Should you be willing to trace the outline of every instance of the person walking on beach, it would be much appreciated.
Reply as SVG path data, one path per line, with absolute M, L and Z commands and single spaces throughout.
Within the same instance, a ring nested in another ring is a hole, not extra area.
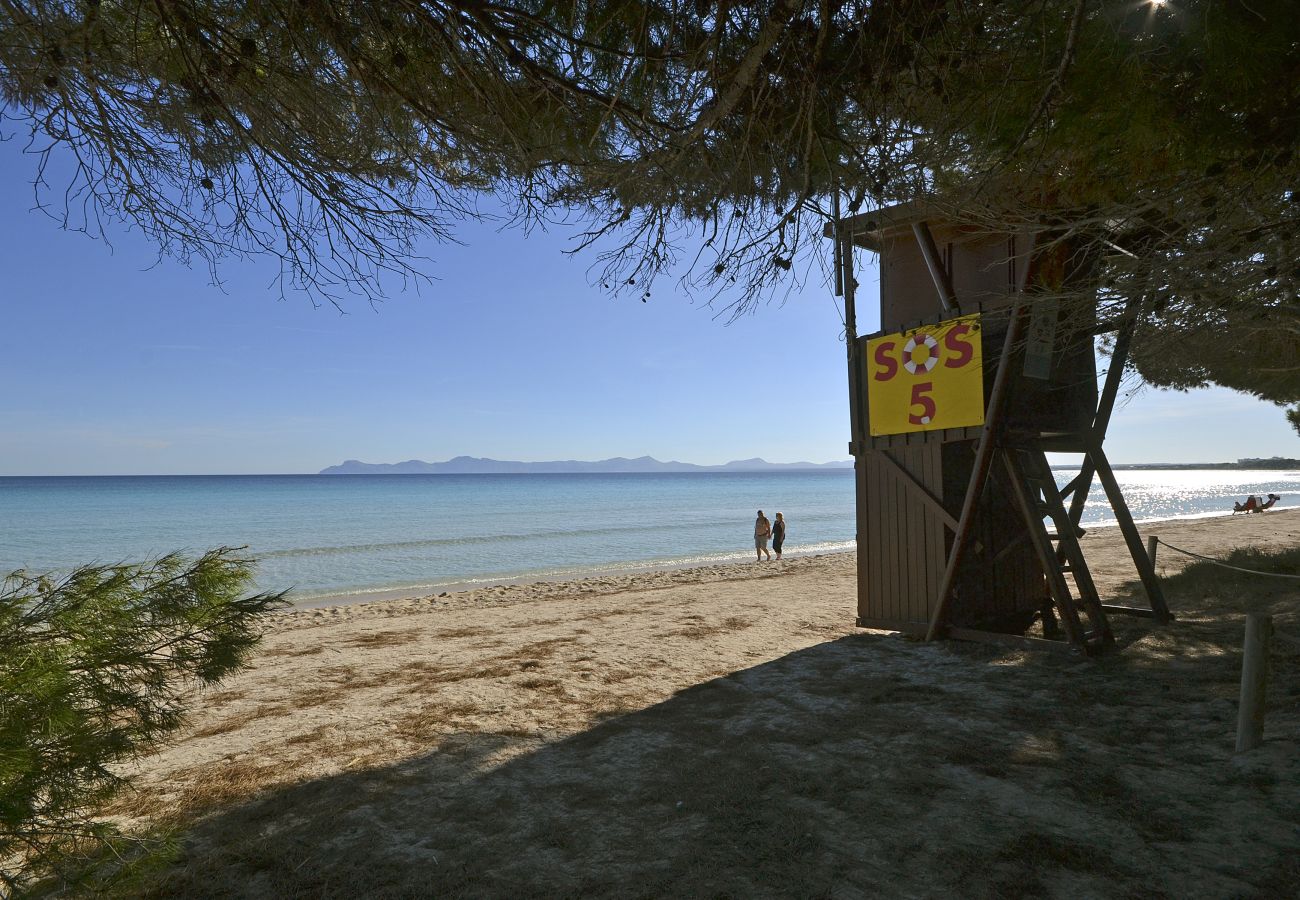
M 757 513 L 757 517 L 754 528 L 754 533 L 757 561 L 762 561 L 765 553 L 769 561 L 772 555 L 768 550 L 768 540 L 771 533 L 771 524 L 760 509 Z
M 782 559 L 782 548 L 786 531 L 786 524 L 782 512 L 777 512 L 772 528 L 772 548 L 778 561 Z

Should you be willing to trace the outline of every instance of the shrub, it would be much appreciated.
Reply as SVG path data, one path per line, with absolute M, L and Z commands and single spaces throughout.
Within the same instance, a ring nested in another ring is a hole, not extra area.
M 117 765 L 152 749 L 183 722 L 195 684 L 212 684 L 241 668 L 260 639 L 259 622 L 265 614 L 285 607 L 284 592 L 240 596 L 251 582 L 253 561 L 230 548 L 220 548 L 192 560 L 175 553 L 142 565 L 87 565 L 62 578 L 15 572 L 0 582 L 0 894 L 60 870 L 71 859 L 92 857 L 115 839 L 113 828 L 94 819 L 94 811 L 123 786 Z

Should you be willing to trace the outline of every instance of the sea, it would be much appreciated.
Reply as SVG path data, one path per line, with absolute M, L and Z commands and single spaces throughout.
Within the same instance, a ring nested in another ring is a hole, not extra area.
M 255 587 L 267 590 L 291 589 L 291 601 L 302 607 L 441 593 L 495 584 L 572 578 L 752 561 L 752 527 L 756 511 L 783 512 L 788 523 L 787 557 L 838 552 L 854 548 L 853 476 L 850 469 L 750 473 L 160 476 L 66 477 L 0 477 L 0 574 L 23 568 L 30 573 L 63 573 L 83 563 L 141 562 L 175 550 L 197 553 L 219 546 L 243 547 L 259 560 Z M 1300 502 L 1300 470 L 1133 469 L 1116 472 L 1132 513 L 1140 521 L 1225 515 L 1246 495 L 1282 494 L 1281 508 Z M 1082 520 L 1086 528 L 1114 525 L 1114 516 L 1095 482 Z M 1065 485 L 1079 470 L 1056 469 L 1058 482 Z

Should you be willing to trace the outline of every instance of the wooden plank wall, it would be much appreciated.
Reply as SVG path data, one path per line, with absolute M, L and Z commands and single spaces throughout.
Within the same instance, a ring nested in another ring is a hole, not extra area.
M 916 494 L 880 456 L 883 451 L 867 451 L 863 458 L 864 490 L 860 492 L 859 522 L 859 582 L 858 615 L 860 622 L 892 627 L 908 624 L 927 625 L 944 570 L 947 538 L 944 523 L 930 506 Z M 895 462 L 910 473 L 935 496 L 943 496 L 941 443 L 933 441 L 894 448 L 888 451 Z
M 1042 572 L 1032 546 L 1025 538 L 1026 526 L 1014 499 L 1006 474 L 999 463 L 990 473 L 976 517 L 973 534 L 979 546 L 966 556 L 957 574 L 955 596 L 949 607 L 949 623 L 956 626 L 1017 633 L 1044 600 Z M 950 443 L 945 454 L 948 497 L 961 497 L 970 476 L 971 458 L 967 449 Z
M 967 601 L 954 609 L 954 624 L 1003 630 L 1001 624 L 1010 624 L 1039 608 L 1046 598 L 1042 570 L 1032 545 L 1025 537 L 1026 525 L 1014 498 L 1007 473 L 999 468 L 992 473 L 985 494 L 986 501 L 980 512 L 980 524 L 985 550 L 981 557 L 983 576 L 979 594 L 973 591 Z M 988 559 L 1001 557 L 996 565 L 990 565 Z

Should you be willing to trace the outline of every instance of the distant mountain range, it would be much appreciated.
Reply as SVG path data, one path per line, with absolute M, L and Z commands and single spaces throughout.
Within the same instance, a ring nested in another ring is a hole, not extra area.
M 1111 466 L 1117 470 L 1271 470 L 1300 469 L 1300 459 L 1279 457 L 1268 458 L 1250 458 L 1240 459 L 1236 462 L 1164 463 L 1116 463 Z M 1051 465 L 1052 469 L 1077 469 L 1079 464 L 1067 464 Z
M 647 455 L 633 459 L 619 457 L 597 461 L 577 461 L 573 460 L 534 462 L 508 461 L 466 456 L 459 456 L 444 462 L 429 462 L 414 460 L 396 463 L 367 463 L 352 459 L 320 471 L 321 475 L 408 474 L 501 474 L 580 473 L 731 472 L 852 469 L 852 461 L 772 463 L 759 458 L 732 461 L 721 465 L 700 465 L 675 461 L 660 461 Z M 1234 463 L 1145 463 L 1113 464 L 1115 469 L 1212 469 L 1300 468 L 1300 460 L 1275 457 L 1270 459 L 1244 459 Z M 1053 469 L 1076 469 L 1078 464 L 1056 464 Z
M 663 462 L 648 456 L 632 459 L 620 457 L 597 461 L 558 461 L 536 462 L 505 461 L 465 456 L 459 456 L 444 462 L 429 462 L 414 460 L 396 463 L 367 463 L 352 459 L 320 471 L 321 475 L 394 474 L 525 474 L 548 473 L 645 473 L 668 472 L 746 472 L 802 470 L 847 469 L 852 467 L 853 461 L 773 463 L 757 458 L 733 461 L 722 465 L 699 465 L 674 461 Z

